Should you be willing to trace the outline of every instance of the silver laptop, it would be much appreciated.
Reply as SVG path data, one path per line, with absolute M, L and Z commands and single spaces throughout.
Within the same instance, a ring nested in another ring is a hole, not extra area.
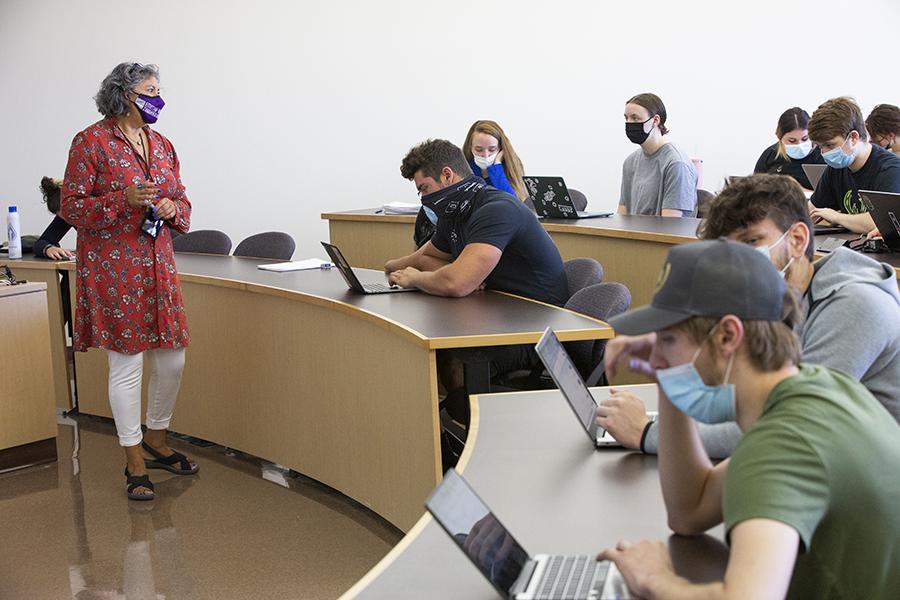
M 577 211 L 562 177 L 524 176 L 523 180 L 534 203 L 535 211 L 539 217 L 569 219 L 595 218 L 608 217 L 613 214 L 609 212 L 598 213 L 598 212 Z
M 504 598 L 519 600 L 558 599 L 587 600 L 628 597 L 629 593 L 621 575 L 610 561 L 599 562 L 591 555 L 530 555 L 516 540 L 463 478 L 453 468 L 445 473 L 442 481 L 426 501 L 426 508 L 457 545 Z
M 613 436 L 599 426 L 596 421 L 597 403 L 590 392 L 568 354 L 552 330 L 548 326 L 535 348 L 536 352 L 587 434 L 597 448 L 605 447 L 620 446 Z M 651 420 L 656 420 L 657 412 L 647 411 L 647 417 Z
M 802 168 L 810 182 L 812 189 L 815 190 L 827 167 L 825 164 L 803 164 Z
M 344 257 L 341 251 L 335 246 L 325 242 L 321 242 L 332 261 L 351 290 L 365 294 L 377 294 L 401 292 L 419 291 L 415 288 L 404 288 L 384 283 L 371 283 L 365 284 L 361 283 L 351 267 Z

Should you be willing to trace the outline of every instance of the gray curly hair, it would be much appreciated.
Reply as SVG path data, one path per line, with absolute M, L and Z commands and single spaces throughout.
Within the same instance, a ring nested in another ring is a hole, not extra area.
M 159 68 L 153 64 L 144 64 L 132 62 L 119 63 L 104 79 L 97 94 L 94 98 L 99 112 L 107 117 L 115 117 L 128 115 L 130 108 L 130 104 L 124 94 L 129 91 L 149 77 L 159 78 Z

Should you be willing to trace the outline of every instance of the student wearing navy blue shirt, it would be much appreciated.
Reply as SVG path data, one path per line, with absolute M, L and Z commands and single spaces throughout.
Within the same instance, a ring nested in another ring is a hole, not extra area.
M 842 226 L 856 233 L 868 233 L 875 229 L 874 223 L 859 195 L 859 190 L 865 190 L 900 193 L 900 157 L 868 141 L 867 132 L 860 109 L 850 97 L 839 97 L 827 101 L 814 112 L 808 127 L 810 137 L 821 149 L 822 157 L 828 165 L 811 198 L 811 216 Z
M 466 296 L 483 288 L 507 292 L 559 306 L 567 301 L 568 289 L 564 266 L 559 251 L 532 211 L 516 197 L 489 185 L 479 176 L 473 175 L 463 152 L 451 142 L 444 140 L 429 140 L 411 149 L 403 161 L 400 171 L 404 178 L 413 180 L 421 197 L 422 209 L 436 225 L 434 236 L 413 254 L 388 261 L 384 267 L 390 283 L 407 288 L 414 287 L 433 295 L 455 297 Z M 468 425 L 468 401 L 462 364 L 472 360 L 489 363 L 492 375 L 531 368 L 539 362 L 532 345 L 513 345 L 487 348 L 443 351 L 438 354 L 438 373 L 448 393 L 442 404 L 456 421 Z

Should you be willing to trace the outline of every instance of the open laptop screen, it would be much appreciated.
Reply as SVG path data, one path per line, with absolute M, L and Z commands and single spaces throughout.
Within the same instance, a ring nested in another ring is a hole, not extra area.
M 595 418 L 597 404 L 584 382 L 580 374 L 562 345 L 551 329 L 547 328 L 535 348 L 536 352 L 554 381 L 563 394 L 587 433 L 593 442 L 597 441 L 598 428 Z
M 482 573 L 504 597 L 510 597 L 512 588 L 528 560 L 529 556 L 467 483 L 451 468 L 445 474 L 442 482 L 432 493 L 426 502 L 426 507 L 438 522 Z

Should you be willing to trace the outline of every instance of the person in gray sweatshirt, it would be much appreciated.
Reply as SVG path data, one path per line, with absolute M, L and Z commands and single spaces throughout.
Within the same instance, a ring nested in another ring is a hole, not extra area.
M 816 262 L 812 261 L 814 249 L 813 229 L 802 188 L 789 177 L 760 174 L 738 180 L 726 187 L 709 206 L 707 217 L 697 234 L 704 239 L 726 238 L 747 243 L 768 256 L 800 298 L 803 319 L 794 329 L 801 342 L 802 362 L 822 365 L 839 370 L 858 380 L 881 402 L 894 418 L 900 422 L 900 293 L 894 268 L 846 248 L 840 248 Z M 655 454 L 658 447 L 658 426 L 647 419 L 644 406 L 635 395 L 614 389 L 609 398 L 600 402 L 596 421 L 625 446 Z M 742 435 L 735 422 L 712 425 L 697 424 L 701 439 L 711 458 L 729 457 Z M 614 377 L 625 349 L 636 342 L 633 338 L 619 337 L 608 343 L 605 360 L 607 375 Z M 628 363 L 631 369 L 653 376 L 649 366 L 633 359 Z

